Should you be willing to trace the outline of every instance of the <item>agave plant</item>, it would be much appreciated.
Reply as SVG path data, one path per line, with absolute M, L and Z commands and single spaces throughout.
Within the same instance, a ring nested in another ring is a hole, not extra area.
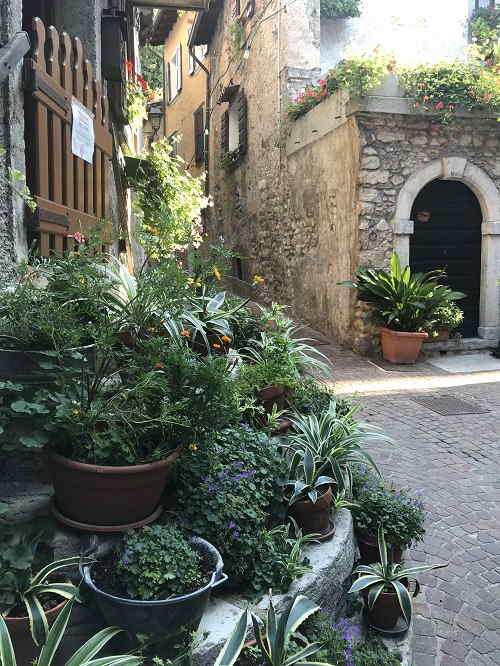
M 270 590 L 266 622 L 264 628 L 257 616 L 251 614 L 255 637 L 264 663 L 270 666 L 292 666 L 297 663 L 303 666 L 330 665 L 323 662 L 310 661 L 310 658 L 322 648 L 322 643 L 308 643 L 301 637 L 297 637 L 297 646 L 293 645 L 291 641 L 297 629 L 309 616 L 318 611 L 320 607 L 303 595 L 297 595 L 281 615 L 277 617 L 272 601 L 272 594 Z M 243 647 L 247 631 L 248 611 L 245 611 L 241 616 L 232 634 L 227 641 L 213 666 L 232 666 L 236 661 Z
M 411 332 L 417 332 L 433 324 L 433 314 L 437 308 L 465 297 L 464 293 L 453 291 L 440 283 L 446 278 L 443 270 L 435 270 L 425 273 L 412 273 L 409 265 L 402 269 L 398 254 L 394 253 L 391 259 L 389 271 L 378 269 L 363 269 L 358 271 L 356 282 L 344 281 L 339 285 L 357 289 L 359 299 L 372 305 L 376 310 L 387 328 L 398 331 Z
M 48 594 L 65 599 L 77 598 L 78 588 L 66 581 L 58 582 L 51 580 L 52 576 L 61 569 L 78 566 L 81 560 L 79 556 L 57 560 L 40 567 L 38 571 L 33 570 L 42 563 L 44 547 L 51 538 L 51 524 L 40 519 L 26 523 L 3 528 L 0 543 L 0 614 L 7 617 L 14 608 L 25 607 L 34 643 L 39 646 L 46 642 L 48 631 L 48 621 L 40 600 L 40 596 Z
M 142 658 L 134 655 L 119 655 L 97 658 L 93 659 L 107 643 L 117 634 L 124 630 L 117 627 L 109 627 L 97 633 L 83 645 L 66 661 L 65 666 L 139 666 L 144 663 Z M 47 640 L 42 648 L 36 661 L 37 666 L 52 666 L 55 656 L 65 632 L 75 600 L 74 596 L 65 606 L 54 622 L 47 636 Z M 14 650 L 7 626 L 0 614 L 0 665 L 5 666 L 28 666 L 25 664 L 17 664 Z
M 418 593 L 420 588 L 415 575 L 434 569 L 446 567 L 447 563 L 428 565 L 422 565 L 406 568 L 403 563 L 393 563 L 388 560 L 387 547 L 383 528 L 380 526 L 378 532 L 378 542 L 380 562 L 369 565 L 361 565 L 356 568 L 353 573 L 360 576 L 352 583 L 349 593 L 367 592 L 367 601 L 369 610 L 373 610 L 376 603 L 382 593 L 386 592 L 396 593 L 399 605 L 404 618 L 409 626 L 412 616 L 412 603 L 410 593 L 404 582 L 414 580 L 416 584 L 415 597 Z
M 323 475 L 323 471 L 330 466 L 328 461 L 320 465 L 308 447 L 301 456 L 299 453 L 295 455 L 290 468 L 289 479 L 285 485 L 291 489 L 291 494 L 288 500 L 290 506 L 300 500 L 307 499 L 315 505 L 322 490 L 326 490 L 328 486 L 335 483 L 335 480 L 329 476 Z
M 387 436 L 378 431 L 352 419 L 353 409 L 347 415 L 337 416 L 336 401 L 332 401 L 328 409 L 323 412 L 319 417 L 315 414 L 305 415 L 298 414 L 291 418 L 293 431 L 288 438 L 287 448 L 292 456 L 291 474 L 303 458 L 306 450 L 310 450 L 318 463 L 326 473 L 334 476 L 340 490 L 345 489 L 349 494 L 352 484 L 351 467 L 359 462 L 367 463 L 378 471 L 375 463 L 370 455 L 363 447 L 364 443 L 370 441 L 391 441 Z

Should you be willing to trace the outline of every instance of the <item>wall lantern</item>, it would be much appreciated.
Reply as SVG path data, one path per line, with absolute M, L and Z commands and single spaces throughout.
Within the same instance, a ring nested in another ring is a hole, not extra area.
M 148 114 L 151 125 L 152 131 L 153 129 L 152 140 L 155 139 L 160 129 L 163 117 L 163 102 L 162 105 L 151 105 Z
M 172 9 L 187 10 L 200 11 L 208 9 L 209 0 L 131 0 L 133 5 L 139 7 L 147 7 L 161 9 Z

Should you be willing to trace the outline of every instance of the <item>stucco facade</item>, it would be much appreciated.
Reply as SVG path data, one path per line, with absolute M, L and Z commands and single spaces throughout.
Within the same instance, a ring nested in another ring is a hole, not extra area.
M 177 136 L 177 153 L 181 156 L 192 173 L 198 176 L 204 169 L 204 159 L 196 159 L 195 130 L 194 114 L 201 107 L 201 118 L 205 120 L 206 79 L 207 73 L 194 60 L 190 60 L 188 45 L 189 34 L 193 24 L 194 12 L 187 12 L 181 14 L 172 28 L 165 43 L 164 53 L 166 78 L 166 87 L 168 87 L 168 67 L 175 55 L 177 49 L 180 48 L 181 55 L 182 83 L 181 89 L 171 100 L 167 100 L 165 108 L 164 133 L 166 137 Z M 198 48 L 197 57 L 203 65 L 206 59 Z

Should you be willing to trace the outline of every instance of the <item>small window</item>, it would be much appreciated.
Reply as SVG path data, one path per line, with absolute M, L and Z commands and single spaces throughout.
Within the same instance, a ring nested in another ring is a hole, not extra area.
M 241 13 L 241 5 L 240 0 L 233 0 L 233 18 L 239 17 Z
M 247 152 L 248 120 L 247 115 L 247 100 L 244 93 L 241 89 L 231 100 L 227 109 L 221 116 L 221 159 L 227 164 L 236 165 Z
M 175 54 L 168 64 L 168 98 L 169 102 L 173 100 L 182 89 L 182 55 L 181 46 L 179 45 L 176 49 Z
M 206 56 L 208 49 L 208 45 L 200 45 L 194 47 L 194 54 L 199 62 L 203 61 Z M 189 52 L 189 74 L 194 74 L 198 70 L 200 66 L 196 61 L 191 54 L 191 49 Z

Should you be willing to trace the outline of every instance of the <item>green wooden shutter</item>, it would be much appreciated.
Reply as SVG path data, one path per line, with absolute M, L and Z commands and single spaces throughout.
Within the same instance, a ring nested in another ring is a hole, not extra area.
M 204 159 L 204 107 L 202 104 L 193 114 L 194 118 L 194 127 L 195 149 L 195 163 L 198 164 L 202 163 Z
M 229 113 L 227 110 L 222 113 L 221 118 L 221 124 L 220 128 L 221 132 L 220 141 L 220 153 L 222 159 L 228 153 L 229 149 Z
M 247 99 L 243 91 L 241 90 L 237 99 L 238 109 L 239 155 L 246 155 L 248 144 L 248 108 Z

